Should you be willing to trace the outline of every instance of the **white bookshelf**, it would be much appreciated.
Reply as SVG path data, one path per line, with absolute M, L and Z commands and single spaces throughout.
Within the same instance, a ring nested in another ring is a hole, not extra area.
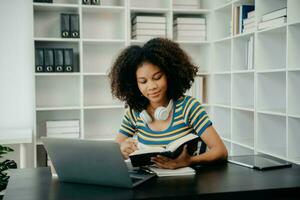
M 192 16 L 205 17 L 207 21 L 207 41 L 177 41 L 182 48 L 187 52 L 199 69 L 198 75 L 204 77 L 205 83 L 203 104 L 231 155 L 242 155 L 262 152 L 295 162 L 300 163 L 300 150 L 298 146 L 300 139 L 298 132 L 300 125 L 300 92 L 298 88 L 300 84 L 300 62 L 298 58 L 300 54 L 300 16 L 298 9 L 300 5 L 299 0 L 236 0 L 232 1 L 222 0 L 199 0 L 201 7 L 194 9 L 173 9 L 172 0 L 102 0 L 100 5 L 82 5 L 80 0 L 67 1 L 60 0 L 50 4 L 33 3 L 34 19 L 34 31 L 33 42 L 36 47 L 54 47 L 73 48 L 75 53 L 75 64 L 76 72 L 63 74 L 55 73 L 35 73 L 36 101 L 35 113 L 36 117 L 35 144 L 39 144 L 39 137 L 45 135 L 45 121 L 49 120 L 70 119 L 80 119 L 80 137 L 91 139 L 113 139 L 118 130 L 124 111 L 124 104 L 112 98 L 107 75 L 109 69 L 120 50 L 128 45 L 135 44 L 142 45 L 145 41 L 131 39 L 131 18 L 138 14 L 150 14 L 167 17 L 166 29 L 168 38 L 173 39 L 173 19 L 179 16 Z M 256 24 L 265 13 L 287 6 L 288 10 L 287 23 L 281 26 L 239 35 L 231 35 L 230 28 L 233 6 L 243 4 L 256 4 Z M 80 18 L 80 38 L 60 38 L 60 13 L 78 13 Z M 254 36 L 254 69 L 247 69 L 247 41 Z

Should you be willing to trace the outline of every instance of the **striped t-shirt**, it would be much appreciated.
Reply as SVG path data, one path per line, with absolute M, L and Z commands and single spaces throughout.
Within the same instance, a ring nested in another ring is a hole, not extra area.
M 135 111 L 131 109 L 127 109 L 123 119 L 120 127 L 119 134 L 123 134 L 128 137 L 136 135 L 139 142 L 146 145 L 158 145 L 163 146 L 168 144 L 173 141 L 190 133 L 196 134 L 199 136 L 205 131 L 207 127 L 213 125 L 204 109 L 198 100 L 190 96 L 184 96 L 175 101 L 174 100 L 173 110 L 173 114 L 172 119 L 169 125 L 165 130 L 161 131 L 153 131 L 139 116 L 139 112 Z

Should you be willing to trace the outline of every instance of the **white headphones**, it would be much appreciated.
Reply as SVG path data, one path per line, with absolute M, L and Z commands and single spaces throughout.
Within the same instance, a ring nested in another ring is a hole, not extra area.
M 155 109 L 154 116 L 155 119 L 158 120 L 166 120 L 169 116 L 171 109 L 172 111 L 173 105 L 173 101 L 172 98 L 169 102 L 168 106 L 166 107 L 161 106 Z M 148 114 L 146 110 L 143 110 L 139 115 L 142 120 L 146 123 L 148 124 L 152 122 L 152 117 Z

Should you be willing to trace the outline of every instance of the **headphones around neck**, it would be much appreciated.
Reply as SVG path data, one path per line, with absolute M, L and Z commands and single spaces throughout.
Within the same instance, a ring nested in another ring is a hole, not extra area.
M 166 107 L 161 106 L 155 109 L 154 116 L 155 119 L 158 120 L 166 120 L 169 116 L 171 109 L 172 111 L 173 105 L 173 101 L 172 98 L 169 102 L 168 106 Z M 146 123 L 148 124 L 152 122 L 153 121 L 151 116 L 148 114 L 146 110 L 143 110 L 139 115 L 142 120 Z

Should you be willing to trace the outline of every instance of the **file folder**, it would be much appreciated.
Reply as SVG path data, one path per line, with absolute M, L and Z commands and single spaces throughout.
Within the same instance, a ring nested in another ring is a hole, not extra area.
M 94 5 L 100 5 L 100 0 L 91 0 L 91 4 Z
M 55 72 L 61 72 L 65 71 L 62 69 L 64 69 L 63 64 L 64 66 L 64 53 L 63 49 L 54 49 L 54 64 Z
M 91 3 L 90 0 L 82 0 L 82 4 L 85 5 L 89 5 Z
M 73 49 L 69 48 L 65 49 L 64 50 L 64 71 L 67 72 L 72 72 L 74 71 L 73 60 Z
M 70 15 L 68 14 L 61 14 L 61 37 L 66 38 L 70 37 Z
M 70 14 L 70 27 L 71 37 L 74 38 L 79 38 L 79 15 L 77 14 Z
M 34 71 L 39 72 L 43 72 L 44 70 L 44 49 L 42 48 L 36 48 L 35 51 L 35 66 L 36 70 Z
M 54 53 L 53 49 L 46 49 L 44 50 L 45 56 L 45 71 L 48 72 L 53 72 L 54 70 Z

